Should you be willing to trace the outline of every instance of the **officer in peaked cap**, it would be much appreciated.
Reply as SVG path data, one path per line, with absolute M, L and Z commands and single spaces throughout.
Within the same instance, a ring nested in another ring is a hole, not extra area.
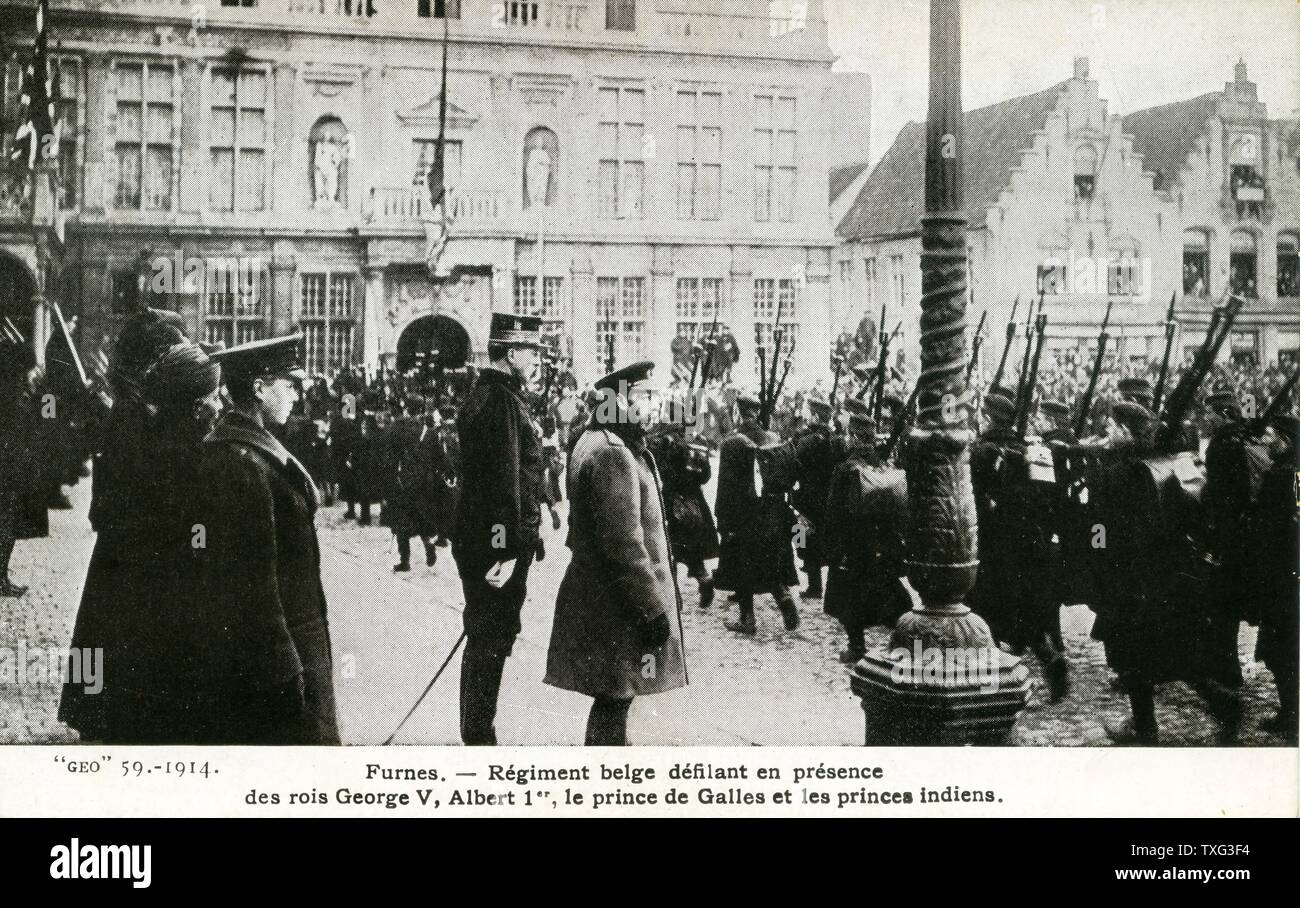
M 233 405 L 206 440 L 201 466 L 200 510 L 207 546 L 197 550 L 204 610 L 225 633 L 211 654 L 224 676 L 217 712 L 217 737 L 225 743 L 274 744 L 339 744 L 326 602 L 320 577 L 319 547 L 313 520 L 318 501 L 316 486 L 304 467 L 272 433 L 286 421 L 298 396 L 297 382 L 305 376 L 299 357 L 301 334 L 237 345 L 214 355 Z
M 540 522 L 544 465 L 541 434 L 529 411 L 527 388 L 537 368 L 542 345 L 540 317 L 493 312 L 488 343 L 489 365 L 481 369 L 456 418 L 463 475 L 452 544 L 466 603 L 463 617 L 466 642 L 461 671 L 460 714 L 462 739 L 466 745 L 496 745 L 494 724 L 503 669 L 520 629 L 520 614 L 526 595 L 528 573 L 541 545 Z
M 567 470 L 572 507 L 568 544 L 573 553 L 558 592 L 547 661 L 545 683 L 593 697 L 585 740 L 588 745 L 626 745 L 626 717 L 634 697 L 673 690 L 687 684 L 680 626 L 680 607 L 659 474 L 646 443 L 646 431 L 654 420 L 656 388 L 652 384 L 653 363 L 644 360 L 608 373 L 594 385 L 605 396 L 575 447 Z
M 992 384 L 986 391 L 986 395 L 999 395 L 1014 403 L 1017 395 L 1015 391 L 1000 384 Z
M 1117 387 L 1123 399 L 1139 404 L 1148 410 L 1152 410 L 1154 399 L 1154 390 L 1151 384 L 1147 379 L 1138 377 L 1129 377 L 1119 381 Z
M 1003 428 L 1009 427 L 1015 413 L 1015 406 L 1013 398 L 999 393 L 989 392 L 983 397 L 983 406 L 985 415 L 994 423 L 1001 424 Z

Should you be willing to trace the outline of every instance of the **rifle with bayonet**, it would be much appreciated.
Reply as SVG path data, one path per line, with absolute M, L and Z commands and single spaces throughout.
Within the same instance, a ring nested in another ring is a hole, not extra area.
M 1016 295 L 1006 328 L 1005 343 L 997 369 L 990 387 L 999 385 L 1003 376 L 1009 352 L 1014 343 L 1016 331 L 1016 323 L 1015 318 L 1018 307 L 1019 295 Z
M 783 335 L 781 328 L 781 322 L 783 311 L 781 298 L 778 294 L 775 318 L 773 329 L 773 348 L 769 374 L 764 382 L 764 373 L 760 372 L 760 406 L 760 425 L 765 429 L 769 429 L 772 412 L 775 402 L 771 397 L 776 381 L 776 370 L 780 357 Z
M 890 437 L 881 457 L 882 461 L 887 461 L 892 455 L 907 426 L 917 402 L 921 385 L 919 379 L 913 388 L 905 406 L 895 415 Z
M 1285 406 L 1300 377 L 1300 365 L 1296 365 L 1290 376 L 1278 391 L 1265 409 L 1250 424 L 1247 431 L 1248 437 L 1256 437 L 1262 434 L 1276 414 Z
M 1036 318 L 1035 330 L 1036 342 L 1032 337 L 1029 342 L 1033 348 L 1032 361 L 1025 376 L 1025 380 L 1017 399 L 1017 409 L 1015 426 L 1018 438 L 1024 439 L 1028 431 L 1028 422 L 1034 399 L 1044 340 L 1047 317 L 1045 313 L 1039 312 Z
M 774 395 L 774 402 L 779 402 L 785 383 L 791 368 L 793 355 L 797 344 L 797 336 L 792 338 L 786 354 L 781 377 L 777 384 Z
M 1113 305 L 1113 300 L 1108 302 L 1098 340 L 1097 350 L 1086 390 L 1081 402 L 1079 411 L 1074 426 L 1074 433 L 1076 437 L 1082 437 L 1083 431 L 1089 418 L 1096 387 L 1110 337 L 1108 327 Z
M 1243 299 L 1229 293 L 1226 306 L 1214 308 L 1205 340 L 1197 352 L 1191 366 L 1182 376 L 1178 384 L 1169 395 L 1168 402 L 1161 415 L 1155 441 L 1156 450 L 1165 454 L 1171 450 L 1182 429 L 1182 420 L 1194 400 L 1196 392 L 1210 372 L 1219 351 L 1229 335 L 1236 317 L 1244 303 Z
M 1153 397 L 1153 412 L 1158 414 L 1161 408 L 1167 377 L 1173 343 L 1177 328 L 1177 324 L 1174 320 L 1174 310 L 1176 293 L 1171 293 L 1165 321 L 1165 345 L 1157 382 Z
M 1017 380 L 1016 401 L 1019 402 L 1024 392 L 1031 357 L 1034 344 L 1032 338 L 1035 322 L 1035 305 L 1031 303 L 1025 326 L 1026 347 L 1019 376 Z M 1041 290 L 1037 306 L 1037 311 L 1041 315 L 1044 295 Z
M 709 372 L 718 323 L 719 306 L 715 313 L 709 332 L 704 363 L 705 368 L 701 386 L 707 385 L 709 378 Z M 691 376 L 687 388 L 688 392 L 694 389 L 695 382 L 701 357 L 701 349 L 697 347 L 693 359 Z
M 972 343 L 972 347 L 969 361 L 967 367 L 965 378 L 967 385 L 969 383 L 978 359 L 982 345 L 984 329 L 988 313 L 986 308 L 982 313 Z

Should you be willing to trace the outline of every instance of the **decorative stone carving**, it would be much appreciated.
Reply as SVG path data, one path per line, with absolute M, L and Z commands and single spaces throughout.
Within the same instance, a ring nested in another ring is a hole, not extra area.
M 558 139 L 553 131 L 545 127 L 538 127 L 531 130 L 525 138 L 523 165 L 523 206 L 525 210 L 553 207 L 558 194 L 558 174 L 559 156 Z

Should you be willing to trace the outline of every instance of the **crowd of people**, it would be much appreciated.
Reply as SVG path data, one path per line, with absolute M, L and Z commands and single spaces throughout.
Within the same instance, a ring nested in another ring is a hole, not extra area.
M 546 683 L 592 696 L 587 743 L 622 744 L 632 699 L 687 684 L 676 565 L 697 585 L 702 609 L 730 591 L 728 630 L 745 637 L 757 632 L 756 598 L 770 597 L 785 629 L 796 629 L 809 600 L 819 600 L 845 631 L 844 663 L 864 658 L 869 628 L 890 625 L 915 602 L 908 582 L 907 432 L 915 404 L 907 374 L 864 361 L 838 372 L 833 386 L 779 393 L 765 383 L 753 394 L 728 383 L 660 388 L 647 361 L 624 366 L 584 388 L 565 370 L 546 366 L 537 318 L 494 314 L 487 364 L 450 375 L 420 370 L 305 378 L 294 336 L 213 351 L 189 340 L 175 314 L 146 310 L 127 318 L 100 388 L 68 380 L 56 355 L 43 373 L 20 343 L 0 359 L 0 595 L 24 595 L 6 571 L 15 540 L 47 532 L 46 508 L 60 506 L 94 452 L 91 522 L 97 536 L 74 630 L 72 647 L 101 647 L 113 659 L 114 676 L 99 697 L 66 687 L 59 716 L 89 740 L 119 742 L 338 743 L 327 605 L 320 579 L 314 513 L 337 502 L 362 526 L 377 521 L 396 536 L 399 573 L 412 570 L 411 539 L 420 538 L 428 566 L 450 545 L 465 596 L 460 732 L 466 744 L 496 744 L 496 699 L 515 638 L 531 565 L 546 556 L 539 527 L 545 511 L 558 530 L 567 498 L 571 557 L 558 592 Z M 1260 652 L 1278 680 L 1278 732 L 1294 737 L 1296 717 L 1295 463 L 1299 422 L 1284 370 L 1239 359 L 1217 365 L 1204 350 L 1168 376 L 1162 407 L 1155 399 L 1159 363 L 1133 363 L 1099 377 L 1088 413 L 1079 418 L 1092 364 L 1072 351 L 1044 356 L 1021 388 L 975 373 L 970 419 L 979 436 L 970 458 L 982 548 L 971 602 L 1009 652 L 1034 651 L 1054 700 L 1070 695 L 1070 671 L 1060 631 L 1060 606 L 1085 601 L 1098 615 L 1094 631 L 1131 702 L 1132 721 L 1111 731 L 1116 740 L 1155 744 L 1154 691 L 1167 680 L 1187 680 L 1202 695 L 1229 742 L 1241 723 L 1235 631 L 1243 619 L 1260 626 Z M 1109 527 L 1111 545 L 1089 545 L 1086 528 Z

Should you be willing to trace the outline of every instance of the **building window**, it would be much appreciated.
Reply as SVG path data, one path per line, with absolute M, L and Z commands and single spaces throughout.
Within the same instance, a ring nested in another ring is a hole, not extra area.
M 541 309 L 538 308 L 538 295 L 537 278 L 533 276 L 516 275 L 515 280 L 515 289 L 512 308 L 515 315 L 540 315 L 543 321 L 543 334 L 555 333 L 557 329 L 562 331 L 565 324 L 564 287 L 563 278 L 558 276 L 545 276 L 542 281 Z
M 1279 234 L 1277 245 L 1277 294 L 1278 298 L 1291 297 L 1300 297 L 1300 234 Z
M 643 358 L 645 326 L 644 305 L 644 277 L 599 277 L 597 281 L 596 310 L 597 323 L 596 327 L 597 359 L 607 365 L 612 351 L 614 363 L 627 364 Z
M 1074 197 L 1076 201 L 1085 201 L 1090 200 L 1095 196 L 1096 182 L 1097 154 L 1094 148 L 1089 145 L 1083 145 L 1076 150 L 1074 165 Z
M 1208 277 L 1209 273 L 1209 237 L 1207 231 L 1195 229 L 1184 230 L 1183 237 L 1183 296 L 1204 297 L 1209 293 Z
M 1232 233 L 1230 237 L 1229 282 L 1229 291 L 1235 295 L 1248 299 L 1258 299 L 1257 280 L 1257 246 L 1255 236 L 1251 233 L 1239 230 Z
M 171 210 L 172 202 L 174 132 L 173 99 L 173 70 L 171 66 L 151 63 L 116 64 L 116 122 L 115 141 L 116 165 L 115 206 L 123 209 Z
M 305 369 L 310 374 L 331 376 L 352 365 L 354 320 L 353 307 L 355 276 L 350 273 L 304 273 L 299 275 L 299 325 L 305 340 Z
M 205 341 L 210 344 L 224 344 L 226 348 L 262 338 L 265 330 L 265 301 L 269 289 L 268 270 L 260 267 L 257 260 L 231 259 L 234 268 L 205 268 L 204 313 L 204 327 Z
M 723 310 L 723 280 L 719 278 L 678 278 L 676 285 L 676 335 L 687 338 L 693 341 L 707 337 L 714 326 L 716 317 L 719 335 L 727 326 Z
M 257 6 L 257 0 L 221 0 L 221 6 L 226 7 L 238 7 L 253 8 Z
M 865 284 L 864 303 L 864 311 L 869 314 L 876 309 L 877 261 L 875 257 L 864 258 L 864 280 Z
M 853 264 L 852 260 L 843 260 L 838 263 L 838 279 L 842 296 L 846 299 L 851 295 L 853 279 Z
M 794 202 L 797 179 L 796 150 L 796 102 L 794 97 L 774 95 L 757 95 L 755 99 L 754 153 L 755 157 L 755 220 L 762 222 L 775 220 L 789 222 L 794 220 Z
M 679 219 L 717 220 L 720 216 L 721 159 L 721 93 L 715 92 L 679 91 L 677 95 L 677 147 L 678 159 L 677 214 Z
M 517 315 L 537 315 L 537 303 L 536 299 L 537 287 L 536 277 L 516 275 L 514 283 L 513 313 Z
M 266 74 L 255 70 L 216 69 L 212 71 L 210 138 L 210 207 L 216 211 L 262 211 L 265 206 L 266 118 L 265 114 Z
M 642 207 L 644 184 L 644 90 L 637 88 L 604 87 L 599 89 L 600 132 L 599 187 L 599 217 L 608 219 L 623 218 L 638 219 L 643 216 Z
M 635 31 L 636 7 L 636 0 L 606 0 L 606 29 L 610 30 Z
M 1261 216 L 1265 193 L 1265 183 L 1258 166 L 1260 159 L 1260 137 L 1250 132 L 1235 137 L 1231 145 L 1229 157 L 1230 169 L 1229 175 L 1230 191 L 1237 219 L 1250 218 L 1257 219 Z
M 441 18 L 460 19 L 460 0 L 417 0 L 417 16 L 424 18 Z
M 499 17 L 503 16 L 506 23 L 512 26 L 535 26 L 539 23 L 540 9 L 540 0 L 503 0 L 505 1 L 496 5 L 494 15 Z
M 1129 249 L 1111 251 L 1107 265 L 1107 294 L 1113 296 L 1130 296 L 1142 292 L 1142 276 L 1136 251 Z
M 81 133 L 79 106 L 82 82 L 80 61 L 75 58 L 61 57 L 55 61 L 56 69 L 54 76 L 58 82 L 56 120 L 62 123 L 59 135 L 59 206 L 64 209 L 75 209 L 78 205 L 79 172 L 78 159 L 78 138 Z
M 900 312 L 906 301 L 906 278 L 903 255 L 891 255 L 890 260 L 890 305 Z M 885 330 L 883 325 L 880 330 Z
M 778 307 L 780 311 L 780 329 L 782 333 L 782 345 L 779 355 L 786 355 L 799 332 L 798 313 L 794 279 L 754 279 L 754 349 L 764 348 L 767 367 L 770 373 L 772 364 L 774 337 Z M 756 352 L 754 359 L 754 375 L 758 378 L 760 363 Z M 777 372 L 778 378 L 781 370 L 779 366 Z
M 415 163 L 413 179 L 413 185 L 422 189 L 427 185 L 428 174 L 435 157 L 437 143 L 436 139 L 418 139 L 414 141 L 415 155 Z M 450 189 L 459 185 L 461 175 L 462 147 L 461 141 L 445 140 L 444 145 L 444 186 Z
M 1234 364 L 1253 367 L 1259 363 L 1258 338 L 1258 332 L 1253 330 L 1232 331 L 1230 338 L 1230 359 Z
M 1300 330 L 1280 330 L 1277 335 L 1278 365 L 1288 371 L 1295 367 L 1300 361 Z

